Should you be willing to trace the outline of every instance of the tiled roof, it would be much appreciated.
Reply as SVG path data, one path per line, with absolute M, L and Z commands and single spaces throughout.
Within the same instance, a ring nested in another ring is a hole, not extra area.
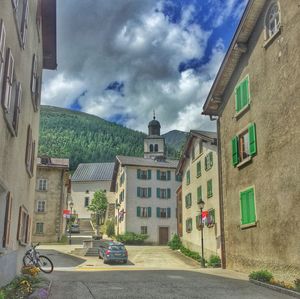
M 69 168 L 69 159 L 55 158 L 47 157 L 48 160 L 47 163 L 41 163 L 41 159 L 39 156 L 37 159 L 37 164 L 38 166 L 53 167 L 60 167 Z
M 141 166 L 153 167 L 170 168 L 177 168 L 178 162 L 178 160 L 169 160 L 167 159 L 163 161 L 161 160 L 156 160 L 149 158 L 136 157 L 126 156 L 116 156 L 117 160 L 122 164 L 122 166 L 126 165 Z
M 200 135 L 213 139 L 217 138 L 217 133 L 215 132 L 208 131 L 196 130 L 192 130 L 190 131 L 192 135 L 194 132 L 195 134 Z
M 88 163 L 84 164 L 79 164 L 77 168 L 72 176 L 71 180 L 72 182 L 87 181 L 96 181 L 111 180 L 113 175 L 114 165 L 114 163 Z

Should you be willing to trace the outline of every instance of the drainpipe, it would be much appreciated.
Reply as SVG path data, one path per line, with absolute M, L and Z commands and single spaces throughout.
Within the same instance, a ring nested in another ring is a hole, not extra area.
M 221 143 L 220 124 L 220 120 L 218 117 L 217 122 L 217 134 L 218 142 L 217 140 L 218 146 L 217 145 L 218 151 L 218 171 L 219 191 L 219 199 L 220 219 L 221 240 L 221 254 L 222 268 L 225 269 L 226 267 L 226 258 L 225 241 L 225 237 L 224 232 L 225 234 L 224 225 L 224 209 L 222 181 L 222 168 L 221 147 Z

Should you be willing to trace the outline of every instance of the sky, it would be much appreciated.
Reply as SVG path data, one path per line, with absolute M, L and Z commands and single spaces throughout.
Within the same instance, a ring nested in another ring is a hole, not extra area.
M 161 125 L 162 134 L 171 130 L 188 131 L 192 129 L 215 130 L 215 122 L 209 120 L 209 117 L 201 115 L 203 105 L 244 10 L 247 0 L 95 0 L 66 0 L 57 2 L 57 36 L 58 66 L 57 71 L 44 71 L 43 83 L 42 104 L 62 107 L 89 113 L 136 130 L 147 132 L 148 122 L 153 118 L 153 109 Z

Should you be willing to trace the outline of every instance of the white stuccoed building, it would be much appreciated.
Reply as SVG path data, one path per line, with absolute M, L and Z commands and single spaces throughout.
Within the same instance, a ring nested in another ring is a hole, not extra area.
M 164 137 L 160 136 L 160 124 L 155 118 L 148 124 L 149 133 L 144 142 L 144 158 L 140 157 L 118 156 L 116 158 L 111 187 L 111 191 L 115 192 L 116 200 L 116 233 L 122 234 L 126 232 L 143 233 L 149 236 L 146 242 L 157 244 L 166 244 L 177 231 L 176 210 L 176 191 L 181 183 L 180 177 L 175 174 L 178 161 L 165 159 L 165 142 Z

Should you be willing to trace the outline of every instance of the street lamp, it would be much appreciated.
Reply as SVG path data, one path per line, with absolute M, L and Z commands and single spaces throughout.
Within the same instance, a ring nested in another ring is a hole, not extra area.
M 120 203 L 116 203 L 117 213 L 117 235 L 119 235 L 119 215 L 120 205 L 121 207 Z
M 202 256 L 201 260 L 201 264 L 204 269 L 205 267 L 204 252 L 204 248 L 203 231 L 204 226 L 203 221 L 202 212 L 205 205 L 205 203 L 202 199 L 198 204 L 199 204 L 201 216 L 201 227 L 200 225 L 201 231 L 201 258 Z
M 72 200 L 69 201 L 69 206 L 71 210 L 71 212 L 69 220 L 69 243 L 71 246 L 71 235 L 72 231 L 71 230 L 72 224 L 71 220 L 72 222 L 72 211 L 74 204 Z

